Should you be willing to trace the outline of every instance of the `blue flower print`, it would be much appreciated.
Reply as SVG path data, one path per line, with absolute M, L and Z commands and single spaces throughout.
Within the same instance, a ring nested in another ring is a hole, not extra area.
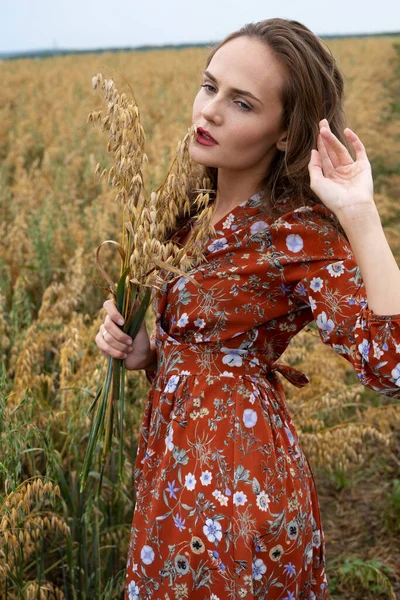
M 253 560 L 252 571 L 252 576 L 254 580 L 261 580 L 264 573 L 266 573 L 267 569 L 267 568 L 265 564 L 261 558 L 256 558 L 258 559 Z
M 142 546 L 141 554 L 141 558 L 144 564 L 148 565 L 152 563 L 154 559 L 155 555 L 154 551 L 151 546 L 147 545 Z
M 184 327 L 188 324 L 189 320 L 188 315 L 186 312 L 182 314 L 177 323 L 177 326 L 180 327 Z
M 182 519 L 182 516 L 174 515 L 173 517 L 175 525 L 179 530 L 180 531 L 181 531 L 187 528 L 186 527 L 184 524 L 186 521 L 185 519 Z
M 139 600 L 140 596 L 139 595 L 139 587 L 132 581 L 131 581 L 128 586 L 128 596 L 129 600 Z
M 207 537 L 208 541 L 213 542 L 219 542 L 222 538 L 222 528 L 220 523 L 211 518 L 207 518 L 205 523 L 203 527 L 203 532 Z
M 186 277 L 182 276 L 183 277 L 180 277 L 173 287 L 173 291 L 180 291 L 185 288 L 186 285 L 188 280 Z
M 310 283 L 310 287 L 312 291 L 316 292 L 320 292 L 321 291 L 323 286 L 323 282 L 322 278 L 318 277 L 313 277 Z
M 400 363 L 397 363 L 396 366 L 391 372 L 392 377 L 395 379 L 395 384 L 398 386 L 400 386 Z
M 255 410 L 251 409 L 245 409 L 243 413 L 243 419 L 244 425 L 248 428 L 254 427 L 257 421 L 258 417 L 257 413 Z
M 257 221 L 253 223 L 250 228 L 250 232 L 252 236 L 261 231 L 263 231 L 268 228 L 268 224 L 264 221 Z
M 193 474 L 191 473 L 190 473 L 186 475 L 185 480 L 185 487 L 190 491 L 194 490 L 196 485 L 196 480 Z
M 175 494 L 175 492 L 179 490 L 181 488 L 176 487 L 175 489 L 175 480 L 172 482 L 170 482 L 168 483 L 167 492 L 171 495 L 168 497 L 177 499 L 177 497 Z
M 295 593 L 293 593 L 289 591 L 288 590 L 288 595 L 283 598 L 283 600 L 296 600 L 296 598 L 294 594 Z
M 324 310 L 321 314 L 319 314 L 316 320 L 316 323 L 319 329 L 328 333 L 328 334 L 332 332 L 334 328 L 334 324 L 333 320 L 328 318 Z
M 229 246 L 225 237 L 221 238 L 216 240 L 206 248 L 210 251 L 208 252 L 214 253 L 220 250 L 223 250 Z
M 201 481 L 202 485 L 207 486 L 211 484 L 212 478 L 212 473 L 209 471 L 204 471 L 200 477 L 200 483 Z
M 296 253 L 302 250 L 303 246 L 303 240 L 301 236 L 297 234 L 289 234 L 286 238 L 286 245 L 287 247 L 291 252 Z
M 342 275 L 345 271 L 343 263 L 343 261 L 338 261 L 327 266 L 327 270 L 329 274 L 333 277 L 338 277 Z
M 227 355 L 222 358 L 222 362 L 231 366 L 237 366 L 239 367 L 243 365 L 242 356 L 243 355 L 247 354 L 247 350 L 239 348 L 234 349 L 230 348 L 222 347 L 221 351 Z
M 289 562 L 284 567 L 284 573 L 290 576 L 291 577 L 295 575 L 296 574 L 296 570 L 294 565 L 293 564 Z
M 369 344 L 368 340 L 364 339 L 361 344 L 358 345 L 358 349 L 364 360 L 368 361 L 370 348 L 370 342 Z
M 179 375 L 172 375 L 169 379 L 164 390 L 164 392 L 169 393 L 171 393 L 175 391 L 177 386 L 179 382 Z

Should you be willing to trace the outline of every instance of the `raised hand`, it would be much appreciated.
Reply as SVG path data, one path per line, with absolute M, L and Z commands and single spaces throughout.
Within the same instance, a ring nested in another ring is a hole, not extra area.
M 376 210 L 376 206 L 373 199 L 373 182 L 371 168 L 364 146 L 356 134 L 349 128 L 344 129 L 344 134 L 352 144 L 356 155 L 355 162 L 346 148 L 331 131 L 327 119 L 322 119 L 319 124 L 320 130 L 317 140 L 317 150 L 312 150 L 309 164 L 310 184 L 311 188 L 317 195 L 326 207 L 334 213 L 339 219 L 349 218 L 353 219 L 364 215 L 365 211 Z

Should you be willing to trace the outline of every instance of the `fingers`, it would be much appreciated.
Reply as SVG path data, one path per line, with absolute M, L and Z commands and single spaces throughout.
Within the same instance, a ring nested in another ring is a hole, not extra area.
M 107 356 L 110 356 L 121 359 L 126 358 L 128 354 L 132 351 L 132 338 L 121 330 L 117 323 L 121 325 L 124 323 L 123 317 L 119 312 L 113 300 L 106 300 L 103 305 L 107 312 L 104 322 L 100 327 L 99 331 L 95 339 L 97 345 L 102 353 Z
M 113 300 L 108 300 L 103 303 L 103 306 L 112 320 L 120 325 L 124 325 L 124 320 L 122 315 L 119 312 Z
M 320 120 L 320 134 L 322 137 L 334 167 L 344 166 L 350 164 L 354 162 L 346 147 L 345 147 L 331 131 L 327 119 Z
M 118 359 L 125 359 L 128 355 L 129 352 L 126 350 L 127 346 L 124 346 L 115 340 L 107 331 L 102 324 L 96 337 L 95 341 L 98 347 L 103 354 L 107 356 L 111 356 Z
M 347 137 L 352 144 L 356 154 L 356 160 L 368 160 L 365 148 L 358 136 L 350 128 L 346 128 L 344 131 L 345 136 Z
M 106 336 L 111 336 L 116 342 L 122 344 L 120 345 L 126 346 L 132 344 L 132 340 L 130 336 L 122 331 L 119 326 L 114 323 L 111 319 L 109 315 L 107 315 L 104 321 L 104 327 L 106 331 Z M 110 337 L 106 337 L 107 341 L 111 339 Z
M 319 153 L 322 170 L 324 175 L 327 176 L 333 173 L 335 168 L 333 163 L 332 164 L 331 156 L 328 152 L 320 133 L 317 137 L 317 148 Z M 335 157 L 334 162 L 336 162 Z

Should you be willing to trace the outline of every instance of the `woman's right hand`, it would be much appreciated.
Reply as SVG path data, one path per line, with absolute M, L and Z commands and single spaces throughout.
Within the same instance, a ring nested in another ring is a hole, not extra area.
M 142 324 L 134 340 L 127 334 L 123 332 L 119 326 L 119 321 L 123 322 L 123 317 L 119 312 L 113 300 L 106 300 L 103 305 L 108 313 L 97 334 L 95 340 L 96 344 L 104 356 L 125 360 L 125 367 L 129 370 L 152 369 L 156 369 L 156 353 L 155 349 L 151 347 L 150 341 L 146 326 L 145 319 Z

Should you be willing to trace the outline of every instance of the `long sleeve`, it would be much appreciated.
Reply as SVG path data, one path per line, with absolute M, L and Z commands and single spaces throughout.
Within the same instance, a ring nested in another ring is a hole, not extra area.
M 328 217 L 329 213 L 322 205 L 289 212 L 272 224 L 273 236 L 281 265 L 284 282 L 297 309 L 310 311 L 308 322 L 315 320 L 321 339 L 352 364 L 361 384 L 377 392 L 393 397 L 400 397 L 400 315 L 378 315 L 368 308 L 364 283 L 349 244 L 342 234 L 338 234 Z M 374 248 L 365 248 L 366 253 Z

